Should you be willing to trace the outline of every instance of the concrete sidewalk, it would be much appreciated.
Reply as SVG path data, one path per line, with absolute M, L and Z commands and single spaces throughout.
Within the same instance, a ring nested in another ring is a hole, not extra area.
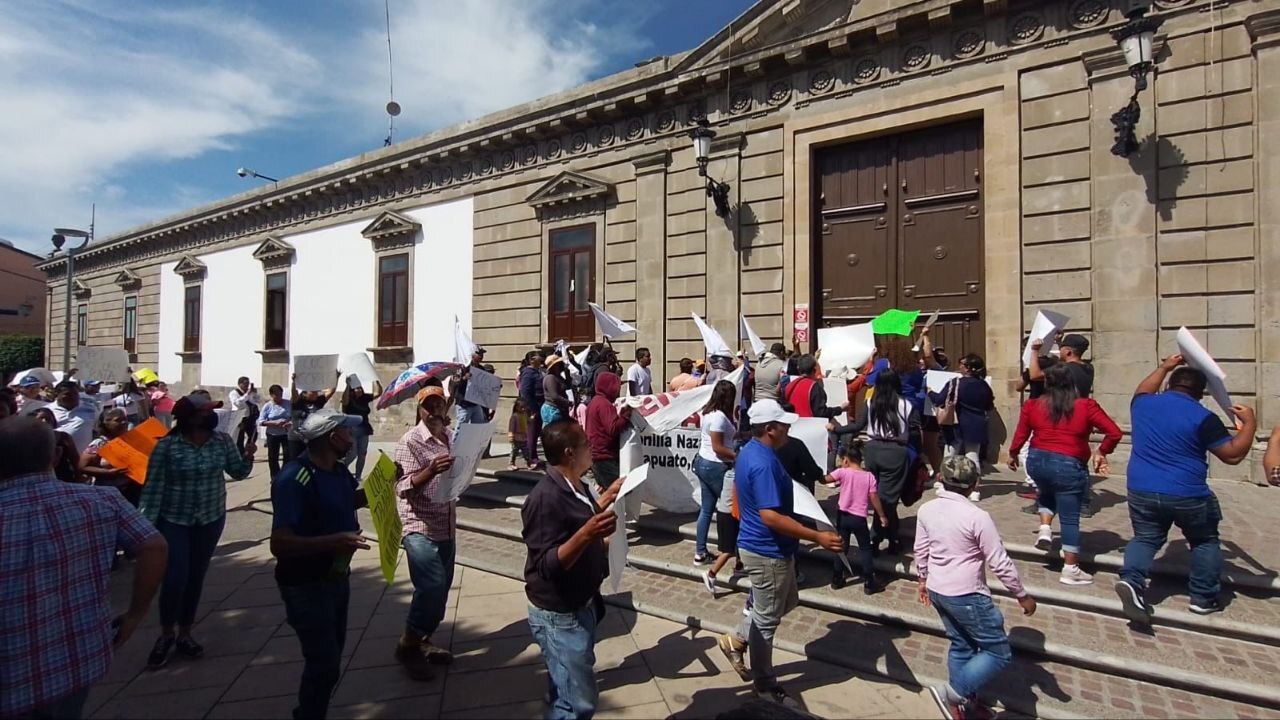
M 249 480 L 229 485 L 228 528 L 208 576 L 195 635 L 205 645 L 206 657 L 194 661 L 175 658 L 161 671 L 146 671 L 144 662 L 158 631 L 154 616 L 116 657 L 108 677 L 94 689 L 85 713 L 95 718 L 289 718 L 302 666 L 299 646 L 284 618 L 267 543 L 270 524 L 269 487 L 261 465 Z M 395 582 L 389 588 L 380 577 L 376 548 L 359 554 L 353 562 L 352 596 L 345 668 L 329 716 L 334 718 L 541 717 L 547 675 L 526 623 L 526 603 L 521 582 L 459 566 L 445 622 L 434 641 L 454 651 L 456 661 L 429 682 L 413 682 L 393 660 L 394 645 L 402 628 L 412 590 L 403 559 Z M 716 647 L 714 635 L 668 621 L 610 607 L 596 648 L 601 694 L 599 717 L 656 718 L 712 717 L 751 698 L 747 686 L 731 670 Z M 934 717 L 938 712 L 926 692 L 780 651 L 775 658 L 783 679 L 816 715 L 827 717 Z M 118 609 L 127 603 L 131 573 L 126 569 L 113 576 L 113 600 Z

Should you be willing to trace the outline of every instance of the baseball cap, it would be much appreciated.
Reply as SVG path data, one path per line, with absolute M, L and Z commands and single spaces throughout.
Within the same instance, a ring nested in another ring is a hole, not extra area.
M 1075 351 L 1078 356 L 1087 351 L 1090 345 L 1089 340 L 1082 335 L 1073 333 L 1065 335 L 1059 342 L 1059 345 L 1071 348 Z
M 171 414 L 176 418 L 182 418 L 203 410 L 211 410 L 221 408 L 224 404 L 220 401 L 212 401 L 205 392 L 194 392 L 179 399 L 174 405 Z
M 445 395 L 443 388 L 436 386 L 427 386 L 418 391 L 414 399 L 418 405 L 422 405 L 429 397 L 435 396 L 444 399 Z
M 960 454 L 943 459 L 940 470 L 941 480 L 945 485 L 967 489 L 977 482 L 979 475 L 979 468 L 967 457 Z
M 296 432 L 299 438 L 305 442 L 309 442 L 322 437 L 341 427 L 358 427 L 363 421 L 360 416 L 344 414 L 332 409 L 321 409 L 308 415 Z
M 40 385 L 41 381 L 36 377 L 32 376 L 28 376 L 23 378 L 19 384 L 19 387 L 35 387 Z
M 776 400 L 766 399 L 754 402 L 748 410 L 748 417 L 751 425 L 760 425 L 772 422 L 777 422 L 789 425 L 794 424 L 799 418 L 798 414 L 786 412 Z

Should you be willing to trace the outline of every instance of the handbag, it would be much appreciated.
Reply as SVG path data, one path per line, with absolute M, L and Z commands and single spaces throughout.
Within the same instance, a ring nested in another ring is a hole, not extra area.
M 958 387 L 960 381 L 955 379 L 952 383 L 951 390 L 943 407 L 937 410 L 936 415 L 936 419 L 939 426 L 953 426 L 957 424 Z

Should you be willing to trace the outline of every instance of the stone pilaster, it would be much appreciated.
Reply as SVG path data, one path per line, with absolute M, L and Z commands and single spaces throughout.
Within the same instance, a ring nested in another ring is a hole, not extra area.
M 734 210 L 724 218 L 716 217 L 714 202 L 710 196 L 706 196 L 706 282 L 707 286 L 706 299 L 707 322 L 718 330 L 732 349 L 738 350 L 737 338 L 739 325 L 741 258 L 738 247 L 739 227 L 739 214 L 736 210 L 740 207 L 742 197 L 741 178 L 741 152 L 745 138 L 740 132 L 716 138 L 712 143 L 708 166 L 708 176 L 713 180 L 729 184 L 729 205 Z
M 655 387 L 666 387 L 666 278 L 667 172 L 670 162 L 670 152 L 663 150 L 633 159 L 636 178 L 636 315 L 637 338 L 651 350 L 653 361 L 651 366 Z
M 1256 293 L 1260 311 L 1258 316 L 1259 350 L 1259 379 L 1258 408 L 1261 434 L 1265 435 L 1272 426 L 1280 423 L 1280 401 L 1270 400 L 1280 397 L 1280 279 L 1274 270 L 1280 267 L 1280 205 L 1272 200 L 1258 203 Z M 1245 22 L 1251 39 L 1256 72 L 1256 124 L 1257 198 L 1274 198 L 1274 189 L 1280 186 L 1280 9 L 1250 16 Z

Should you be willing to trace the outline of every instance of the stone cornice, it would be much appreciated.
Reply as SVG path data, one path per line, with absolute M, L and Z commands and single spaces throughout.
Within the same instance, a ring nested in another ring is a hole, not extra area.
M 1245 25 L 1256 48 L 1273 46 L 1280 43 L 1280 9 L 1255 14 L 1245 19 Z
M 113 283 L 123 290 L 128 290 L 135 289 L 141 285 L 141 278 L 134 272 L 128 268 L 124 268 L 113 278 Z
M 660 60 L 538 101 L 416 138 L 138 228 L 98 243 L 77 254 L 77 266 L 87 271 L 187 252 L 240 239 L 287 233 L 293 227 L 343 215 L 366 216 L 389 206 L 456 190 L 463 192 L 481 182 L 545 167 L 563 167 L 566 160 L 591 157 L 683 137 L 697 116 L 708 115 L 718 128 L 765 116 L 787 107 L 798 108 L 949 71 L 965 65 L 1001 60 L 1046 46 L 1106 32 L 1124 20 L 1107 0 L 1061 0 L 1056 3 L 1017 4 L 1013 11 L 996 2 L 983 4 L 990 14 L 949 14 L 949 22 L 941 22 L 940 10 L 953 6 L 951 0 L 921 0 L 886 12 L 772 43 L 731 59 L 698 66 L 697 51 Z M 1163 0 L 1160 14 L 1182 13 L 1208 0 Z M 38 265 L 53 279 L 65 267 L 58 256 Z M 787 2 L 762 3 L 763 13 Z

